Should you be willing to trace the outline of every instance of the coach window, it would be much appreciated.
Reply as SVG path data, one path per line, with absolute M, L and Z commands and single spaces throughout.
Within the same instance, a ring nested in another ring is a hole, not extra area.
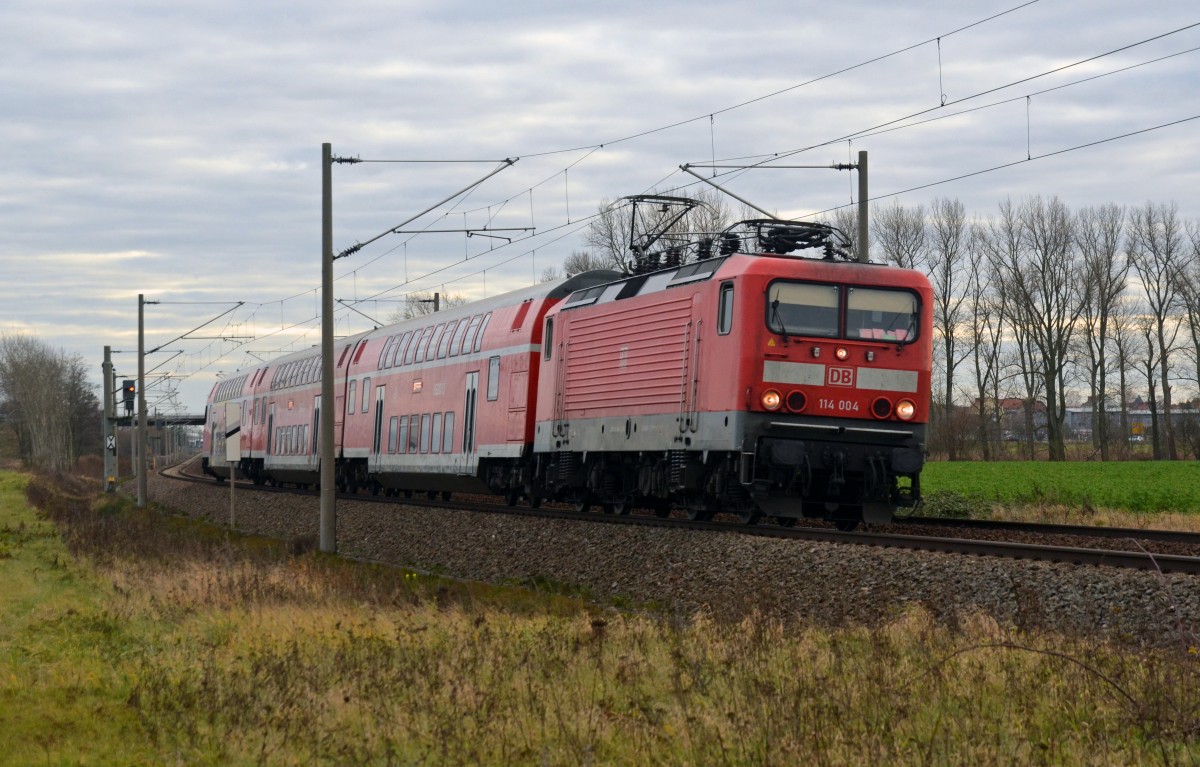
M 544 359 L 547 360 L 551 359 L 552 354 L 553 336 L 554 318 L 551 317 L 546 319 L 546 324 L 544 336 Z
M 437 359 L 442 359 L 446 358 L 452 338 L 456 330 L 458 322 L 449 322 L 437 346 Z
M 444 414 L 444 435 L 442 452 L 447 453 L 453 453 L 454 423 L 454 413 L 449 411 Z
M 914 293 L 901 290 L 858 288 L 849 288 L 847 295 L 846 324 L 847 336 L 853 338 L 869 338 L 904 343 L 915 340 L 918 324 L 918 299 Z
M 405 365 L 412 364 L 416 358 L 417 351 L 420 347 L 421 342 L 427 335 L 432 334 L 432 327 L 424 329 L 415 337 L 405 353 L 404 360 Z
M 392 416 L 389 421 L 388 438 L 388 453 L 392 454 L 397 453 L 399 429 L 399 416 Z
M 362 400 L 361 413 L 370 413 L 371 377 L 367 377 L 363 379 L 362 394 Z
M 413 414 L 409 418 L 407 453 L 417 453 L 419 446 L 419 415 Z
M 407 449 L 408 435 L 408 415 L 398 417 L 399 423 L 399 429 L 397 443 L 397 452 L 401 453 L 405 453 Z
M 389 336 L 386 341 L 382 349 L 377 365 L 377 369 L 384 369 L 386 366 L 386 359 L 392 347 L 393 341 L 396 337 L 394 336 Z
M 479 331 L 476 337 L 473 348 L 475 352 L 479 352 L 481 349 L 483 338 L 491 316 L 491 311 L 484 315 L 484 316 L 480 326 Z
M 386 367 L 390 369 L 399 363 L 403 361 L 403 351 L 413 335 L 413 331 L 407 331 L 402 337 L 398 338 L 391 351 Z
M 432 453 L 439 453 L 442 442 L 442 413 L 434 413 L 432 417 L 431 442 L 430 448 Z
M 467 354 L 472 351 L 475 335 L 477 334 L 479 325 L 482 320 L 482 315 L 475 315 L 471 319 L 462 344 L 462 353 Z
M 718 335 L 726 335 L 731 331 L 733 319 L 734 285 L 732 282 L 727 282 L 720 285 L 718 316 Z
M 349 381 L 348 395 L 346 400 L 347 414 L 353 414 L 355 411 L 355 406 L 357 401 L 356 396 L 357 390 L 356 386 L 357 382 L 354 380 Z
M 415 361 L 419 363 L 429 359 L 428 351 L 434 338 L 441 332 L 443 325 L 439 324 L 422 336 L 421 344 L 418 349 Z
M 500 380 L 500 356 L 494 356 L 489 359 L 489 369 L 487 385 L 487 401 L 494 401 L 498 399 L 498 392 Z
M 429 452 L 431 437 L 431 414 L 424 414 L 421 416 L 420 439 L 420 452 L 424 454 Z
M 449 352 L 449 356 L 453 357 L 458 355 L 460 352 L 462 340 L 470 323 L 470 318 L 463 318 L 458 324 L 451 341 Z
M 837 286 L 829 285 L 778 281 L 769 285 L 767 297 L 767 326 L 774 332 L 787 335 L 799 335 L 821 337 L 837 337 L 839 333 L 839 301 L 840 291 Z

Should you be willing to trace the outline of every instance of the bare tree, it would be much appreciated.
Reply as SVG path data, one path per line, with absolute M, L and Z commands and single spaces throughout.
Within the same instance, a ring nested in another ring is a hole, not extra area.
M 1186 261 L 1186 266 L 1182 269 L 1179 284 L 1180 293 L 1185 307 L 1192 350 L 1196 386 L 1200 391 L 1200 223 L 1188 222 L 1186 229 L 1191 246 L 1191 252 Z
M 1172 422 L 1172 399 L 1169 378 L 1171 356 L 1182 319 L 1175 313 L 1181 302 L 1179 287 L 1185 258 L 1182 229 L 1175 203 L 1156 205 L 1149 202 L 1131 213 L 1128 240 L 1130 256 L 1144 289 L 1147 306 L 1153 318 L 1153 339 L 1157 344 L 1157 362 L 1159 370 L 1163 408 L 1166 455 L 1171 461 L 1178 458 Z M 1155 457 L 1159 459 L 1159 442 L 1155 440 Z
M 464 305 L 470 301 L 465 295 L 457 293 L 442 295 L 427 291 L 408 294 L 403 305 L 389 315 L 387 320 L 390 324 L 431 314 L 435 311 L 435 297 L 438 310 Z
M 575 250 L 563 261 L 563 268 L 565 275 L 569 277 L 589 271 L 612 268 L 611 261 L 593 255 L 589 251 Z
M 940 198 L 933 200 L 930 216 L 930 245 L 927 256 L 928 267 L 934 294 L 934 325 L 942 344 L 944 380 L 945 384 L 944 421 L 947 425 L 953 423 L 954 408 L 953 395 L 956 368 L 966 357 L 970 350 L 960 348 L 957 337 L 960 325 L 966 318 L 965 276 L 962 261 L 966 252 L 968 232 L 964 207 L 959 201 Z M 949 449 L 948 458 L 953 461 L 957 458 L 954 439 L 947 442 Z
M 1002 357 L 1001 366 L 1006 380 L 1018 379 L 1024 418 L 1024 432 L 1026 457 L 1033 458 L 1033 442 L 1035 433 L 1034 406 L 1041 390 L 1028 325 L 1016 314 L 1024 309 L 1016 304 L 1019 295 L 1018 285 L 1020 274 L 1017 269 L 1022 259 L 1022 226 L 1018 208 L 1008 199 L 999 205 L 999 216 L 980 227 L 978 241 L 983 256 L 987 259 L 997 300 L 1006 308 L 1006 319 L 1012 340 Z
M 830 225 L 841 232 L 846 237 L 847 245 L 847 252 L 849 260 L 857 260 L 859 251 L 858 238 L 857 204 L 835 209 L 829 217 L 821 217 Z
M 1065 460 L 1064 426 L 1066 413 L 1065 396 L 1065 372 L 1069 359 L 1071 338 L 1082 307 L 1079 268 L 1073 233 L 1073 220 L 1065 205 L 1055 197 L 1047 201 L 1039 196 L 1026 200 L 1016 211 L 1009 200 L 1001 204 L 1001 217 L 1007 238 L 1015 221 L 1020 236 L 1016 248 L 1006 239 L 1003 247 L 991 250 L 1010 311 L 1014 333 L 1028 342 L 1029 346 L 1019 345 L 1020 357 L 1036 367 L 1046 399 L 1046 421 L 1049 459 L 1059 461 Z
M 877 203 L 872 208 L 871 233 L 884 261 L 904 268 L 915 269 L 923 266 L 927 253 L 927 232 L 925 211 L 922 205 L 906 208 L 893 198 L 893 205 L 884 208 Z M 857 232 L 857 225 L 854 221 L 850 227 Z
M 1000 407 L 999 385 L 1000 359 L 1005 322 L 1005 306 L 1000 293 L 994 289 L 992 272 L 982 254 L 984 233 L 981 227 L 975 226 L 970 239 L 970 264 L 966 293 L 966 308 L 975 321 L 967 324 L 973 375 L 977 437 L 984 460 L 992 460 L 994 453 L 993 449 L 999 436 L 997 430 Z
M 41 341 L 24 334 L 0 338 L 0 394 L 4 411 L 17 433 L 22 458 L 31 467 L 64 472 L 73 466 L 77 450 L 76 433 L 89 433 L 84 427 L 86 421 L 99 422 L 100 410 L 94 393 L 86 382 L 86 374 L 81 360 L 53 350 Z
M 1141 343 L 1140 350 L 1141 354 L 1136 359 L 1146 380 L 1151 423 L 1151 439 L 1153 454 L 1157 460 L 1162 457 L 1162 444 L 1158 402 L 1156 372 L 1160 361 L 1156 355 L 1155 332 L 1155 319 L 1144 311 L 1136 316 L 1133 324 Z
M 1114 204 L 1097 207 L 1086 207 L 1076 214 L 1076 234 L 1083 261 L 1084 276 L 1083 311 L 1081 316 L 1083 328 L 1082 343 L 1087 359 L 1087 374 L 1090 391 L 1094 442 L 1100 450 L 1101 460 L 1108 460 L 1110 456 L 1107 410 L 1108 400 L 1107 375 L 1109 366 L 1108 351 L 1111 331 L 1110 324 L 1114 308 L 1126 287 L 1130 263 L 1121 249 L 1125 210 Z
M 1134 366 L 1137 347 L 1137 340 L 1135 323 L 1136 313 L 1132 298 L 1126 295 L 1115 303 L 1110 317 L 1112 324 L 1112 339 L 1116 354 L 1115 363 L 1119 381 L 1119 403 L 1118 444 L 1124 458 L 1128 457 L 1130 429 L 1129 412 L 1130 392 L 1128 373 Z

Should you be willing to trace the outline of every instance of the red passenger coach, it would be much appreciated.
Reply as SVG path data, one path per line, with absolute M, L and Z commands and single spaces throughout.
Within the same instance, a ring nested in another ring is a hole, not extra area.
M 524 486 L 523 468 L 528 462 L 533 429 L 532 410 L 540 358 L 542 318 L 547 310 L 573 291 L 620 277 L 616 272 L 596 271 L 431 314 L 341 340 L 335 348 L 335 443 L 337 483 L 341 489 L 400 492 L 509 491 Z M 290 483 L 307 486 L 320 482 L 319 431 L 321 401 L 320 354 L 316 348 L 287 356 L 218 384 L 210 395 L 204 450 L 206 471 L 222 480 L 229 475 L 224 442 L 228 403 L 241 403 L 244 447 L 237 471 L 257 482 Z
M 912 506 L 918 498 L 929 403 L 932 295 L 927 279 L 917 272 L 874 264 L 798 257 L 778 252 L 816 226 L 749 221 L 749 233 L 736 238 L 737 245 L 759 245 L 749 253 L 725 239 L 727 254 L 577 292 L 548 314 L 535 440 L 541 486 L 584 507 L 595 501 L 621 513 L 633 505 L 654 507 L 664 514 L 676 506 L 701 519 L 732 511 L 750 523 L 766 513 L 789 525 L 802 516 L 828 518 L 849 529 L 861 521 L 888 522 L 897 506 Z

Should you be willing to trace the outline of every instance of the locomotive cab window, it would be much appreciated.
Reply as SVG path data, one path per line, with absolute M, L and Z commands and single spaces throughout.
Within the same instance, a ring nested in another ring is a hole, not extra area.
M 807 283 L 775 282 L 769 286 L 767 296 L 767 324 L 772 331 L 780 334 L 822 337 L 839 337 L 839 300 L 840 290 L 837 286 Z
M 908 291 L 861 288 L 849 288 L 847 292 L 846 325 L 847 336 L 851 338 L 862 338 L 877 339 L 902 343 L 910 342 L 915 339 L 918 325 L 918 301 L 916 295 Z
M 734 286 L 732 282 L 722 283 L 720 287 L 718 311 L 718 335 L 726 335 L 731 331 L 733 319 L 733 314 Z

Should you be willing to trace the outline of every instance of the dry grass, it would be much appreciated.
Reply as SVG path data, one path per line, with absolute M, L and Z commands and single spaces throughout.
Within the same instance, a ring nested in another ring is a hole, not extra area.
M 731 624 L 703 616 L 654 616 L 618 611 L 582 600 L 472 584 L 343 561 L 313 553 L 295 556 L 288 545 L 243 538 L 108 502 L 100 506 L 35 482 L 31 492 L 48 509 L 78 562 L 73 605 L 57 607 L 0 642 L 0 703 L 30 706 L 21 719 L 0 711 L 0 733 L 57 733 L 0 752 L 0 764 L 89 762 L 217 764 L 975 764 L 1173 764 L 1200 761 L 1200 670 L 1195 652 L 1143 653 L 1019 633 L 983 615 L 960 616 L 954 628 L 913 606 L 885 627 L 828 630 L 756 616 Z M 50 728 L 54 708 L 36 703 L 108 687 L 119 712 Z M 40 671 L 20 664 L 33 653 Z

